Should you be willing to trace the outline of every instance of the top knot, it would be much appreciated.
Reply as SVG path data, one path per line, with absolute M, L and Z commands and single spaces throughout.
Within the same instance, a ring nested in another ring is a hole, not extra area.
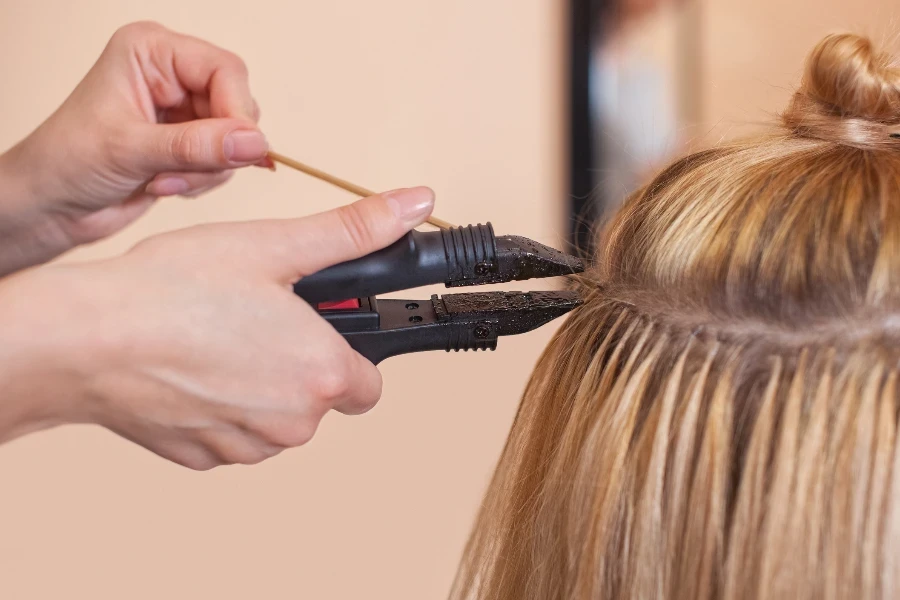
M 852 34 L 838 34 L 825 37 L 808 56 L 801 85 L 782 117 L 784 124 L 798 135 L 863 148 L 889 146 L 895 148 L 900 147 L 900 73 L 896 60 L 888 53 L 876 52 L 868 38 Z

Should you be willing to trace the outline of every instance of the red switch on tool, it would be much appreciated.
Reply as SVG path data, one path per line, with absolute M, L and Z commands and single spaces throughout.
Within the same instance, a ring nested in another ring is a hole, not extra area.
M 360 300 L 356 298 L 349 300 L 318 303 L 317 310 L 351 310 L 360 308 Z

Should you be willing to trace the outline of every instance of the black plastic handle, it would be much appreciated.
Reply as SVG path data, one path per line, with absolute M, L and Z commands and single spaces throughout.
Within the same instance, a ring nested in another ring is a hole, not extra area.
M 390 246 L 366 256 L 331 267 L 304 278 L 294 285 L 294 292 L 312 305 L 324 302 L 361 298 L 433 284 L 462 285 L 490 283 L 497 282 L 497 244 L 492 225 L 479 225 L 429 232 L 412 231 Z
M 430 300 L 380 300 L 376 298 L 362 298 L 361 307 L 355 310 L 326 310 L 319 313 L 361 354 L 376 364 L 387 358 L 403 354 L 433 350 L 459 351 L 474 350 L 492 350 L 496 348 L 498 337 L 519 334 L 531 331 L 565 314 L 582 303 L 577 293 L 572 291 L 545 291 L 541 292 L 490 292 L 453 294 L 442 296 L 433 295 Z
M 475 318 L 453 319 L 447 312 L 444 300 L 435 295 L 430 301 L 384 300 L 366 299 L 378 312 L 380 319 L 380 329 L 362 328 L 358 330 L 341 332 L 352 348 L 376 365 L 388 358 L 411 353 L 440 350 L 448 351 L 491 350 L 496 349 L 500 329 L 498 318 Z M 337 326 L 344 317 L 338 314 L 330 314 L 325 318 Z
M 441 232 L 424 232 L 412 231 L 393 244 L 381 250 L 361 258 L 330 267 L 304 278 L 294 285 L 294 292 L 311 304 L 365 297 L 442 282 L 448 278 L 447 264 Z

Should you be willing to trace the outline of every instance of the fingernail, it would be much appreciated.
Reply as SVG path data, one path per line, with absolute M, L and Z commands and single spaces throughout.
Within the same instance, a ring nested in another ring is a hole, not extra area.
M 412 188 L 395 190 L 383 194 L 395 215 L 409 225 L 416 225 L 421 224 L 433 209 L 435 198 L 434 192 L 425 186 Z
M 271 171 L 276 171 L 276 165 L 274 161 L 266 155 L 260 162 L 255 163 L 255 166 L 262 167 L 260 168 L 265 168 Z
M 239 130 L 228 133 L 224 140 L 224 152 L 226 159 L 234 163 L 254 163 L 263 159 L 268 151 L 269 147 L 266 138 L 261 132 L 253 130 Z
M 156 196 L 168 196 L 184 194 L 189 190 L 189 184 L 185 179 L 178 177 L 168 177 L 161 179 L 152 181 L 146 185 L 146 189 L 147 193 Z

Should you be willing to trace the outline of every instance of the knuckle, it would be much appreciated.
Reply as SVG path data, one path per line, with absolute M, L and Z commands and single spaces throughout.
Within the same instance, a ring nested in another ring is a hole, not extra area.
M 192 256 L 199 260 L 203 260 L 202 248 L 210 252 L 209 256 L 214 256 L 223 250 L 217 243 L 218 236 L 210 225 L 193 225 L 183 229 L 159 234 L 146 238 L 136 243 L 125 255 L 139 257 L 144 261 L 148 261 L 145 266 L 162 264 L 172 266 L 172 257 L 181 256 Z
M 133 169 L 137 151 L 134 143 L 133 128 L 118 121 L 113 122 L 97 118 L 98 130 L 97 136 L 102 140 L 100 154 L 105 164 L 112 165 L 116 168 L 125 171 Z
M 274 446 L 272 455 L 277 454 L 282 448 L 290 448 L 302 446 L 311 441 L 315 434 L 317 427 L 317 422 L 308 418 L 300 418 L 296 419 L 288 419 L 282 422 L 277 428 L 267 431 L 265 437 L 266 441 Z
M 259 434 L 248 434 L 243 432 L 212 430 L 204 435 L 202 443 L 206 455 L 213 457 L 217 464 L 226 465 L 240 464 L 247 465 L 258 464 L 270 456 L 265 450 L 269 447 L 261 438 Z
M 234 464 L 251 465 L 256 465 L 261 463 L 271 457 L 262 451 L 258 450 L 251 454 L 247 455 L 244 459 Z
M 374 235 L 369 221 L 361 208 L 356 204 L 351 204 L 337 209 L 337 215 L 349 241 L 354 249 L 359 253 L 367 253 L 374 245 Z
M 361 389 L 357 390 L 352 399 L 352 404 L 343 404 L 339 411 L 345 414 L 356 415 L 361 415 L 366 413 L 373 409 L 377 404 L 381 395 L 381 389 L 380 385 L 371 389 Z
M 156 252 L 161 245 L 159 240 L 156 240 L 157 236 L 154 236 L 140 240 L 131 247 L 126 254 L 131 255 L 135 255 L 152 254 Z
M 197 128 L 188 126 L 180 129 L 171 135 L 169 141 L 169 151 L 174 161 L 180 165 L 190 165 L 202 161 L 208 154 L 208 148 L 200 132 Z
M 382 385 L 379 379 L 379 385 L 373 388 L 370 392 L 362 396 L 359 403 L 360 411 L 360 415 L 371 410 L 376 406 L 381 397 L 382 391 Z
M 226 62 L 235 73 L 243 77 L 249 77 L 249 70 L 247 65 L 243 59 L 236 54 L 235 54 L 226 50 L 225 57 Z
M 260 458 L 257 462 L 262 462 L 278 455 L 287 448 L 286 447 L 265 442 L 261 442 L 257 449 L 258 454 Z
M 161 251 L 165 252 L 170 248 L 170 244 L 178 238 L 177 232 L 167 232 L 144 238 L 133 245 L 129 253 L 140 254 L 148 253 L 153 254 Z
M 119 28 L 113 35 L 113 40 L 120 41 L 130 42 L 138 39 L 142 39 L 151 35 L 155 34 L 164 29 L 159 23 L 149 20 L 143 20 L 127 24 Z
M 314 393 L 316 397 L 329 403 L 347 396 L 352 388 L 352 376 L 350 364 L 345 350 L 333 353 L 326 354 L 331 360 L 328 364 L 321 366 L 315 378 L 315 386 Z
M 126 255 L 140 257 L 145 260 L 153 261 L 158 258 L 165 259 L 169 252 L 169 248 L 167 241 L 171 237 L 167 234 L 161 234 L 159 235 L 150 237 L 139 241 L 128 251 Z
M 237 464 L 250 465 L 257 464 L 269 457 L 262 451 L 249 443 L 240 443 L 242 444 L 227 445 L 222 447 L 217 453 L 223 464 Z
M 222 463 L 218 462 L 210 457 L 198 455 L 192 455 L 183 458 L 180 462 L 181 465 L 191 470 L 202 472 L 210 470 L 218 466 L 221 466 Z

